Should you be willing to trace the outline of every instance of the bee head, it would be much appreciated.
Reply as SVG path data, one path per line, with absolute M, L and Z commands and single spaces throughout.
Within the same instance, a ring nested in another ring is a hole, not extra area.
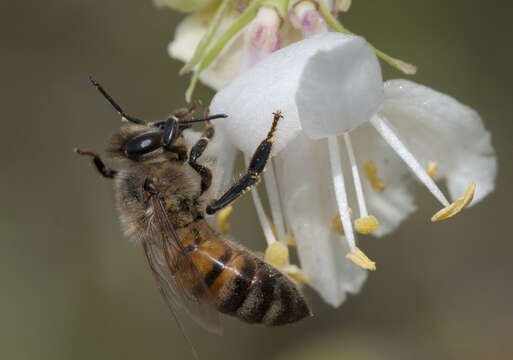
M 122 109 L 91 75 L 89 78 L 91 82 L 96 88 L 115 109 L 121 116 L 123 120 L 131 123 L 130 125 L 124 126 L 112 135 L 110 141 L 110 145 L 108 151 L 116 157 L 136 161 L 146 160 L 162 154 L 163 150 L 174 146 L 182 137 L 183 131 L 191 127 L 193 123 L 206 121 L 218 118 L 223 118 L 228 116 L 223 114 L 209 115 L 200 118 L 186 119 L 184 118 L 191 114 L 202 103 L 198 102 L 191 104 L 188 108 L 177 111 L 166 120 L 149 123 L 126 114 Z
M 162 153 L 163 144 L 162 141 L 164 131 L 161 128 L 152 126 L 136 124 L 130 124 L 130 125 L 122 127 L 111 136 L 110 138 L 108 150 L 113 156 L 119 159 L 127 159 L 137 161 L 139 161 L 154 157 Z

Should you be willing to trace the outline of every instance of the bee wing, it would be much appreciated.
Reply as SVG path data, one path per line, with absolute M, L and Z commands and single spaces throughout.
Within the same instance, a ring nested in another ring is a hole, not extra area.
M 162 234 L 160 244 L 149 240 L 144 242 L 144 247 L 149 264 L 153 272 L 162 295 L 173 314 L 178 311 L 183 310 L 199 324 L 207 330 L 218 334 L 222 333 L 221 323 L 214 299 L 202 276 L 183 246 L 166 212 L 161 198 L 157 196 L 151 197 L 154 214 Z

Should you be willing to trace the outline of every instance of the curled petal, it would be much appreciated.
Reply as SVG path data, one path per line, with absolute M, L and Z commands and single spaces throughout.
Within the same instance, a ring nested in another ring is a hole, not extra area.
M 452 199 L 457 199 L 463 194 L 471 181 L 476 182 L 476 191 L 473 202 L 469 205 L 477 203 L 494 189 L 497 165 L 494 149 L 491 144 L 491 135 L 484 127 L 481 118 L 477 112 L 449 96 L 422 85 L 406 80 L 392 80 L 385 83 L 385 102 L 380 112 L 386 116 L 404 140 L 408 147 L 421 163 L 427 165 L 431 161 L 435 161 L 438 166 L 436 175 L 437 179 L 445 178 Z
M 268 56 L 255 66 L 243 73 L 214 97 L 211 106 L 211 111 L 228 113 L 231 117 L 219 124 L 228 134 L 234 145 L 246 153 L 251 153 L 265 136 L 272 120 L 272 113 L 278 109 L 282 111 L 284 117 L 277 130 L 274 152 L 276 154 L 298 135 L 302 126 L 308 135 L 315 138 L 342 132 L 368 119 L 381 103 L 382 95 L 381 75 L 377 61 L 371 50 L 365 46 L 365 40 L 361 37 L 332 33 L 326 33 L 309 38 L 281 49 Z

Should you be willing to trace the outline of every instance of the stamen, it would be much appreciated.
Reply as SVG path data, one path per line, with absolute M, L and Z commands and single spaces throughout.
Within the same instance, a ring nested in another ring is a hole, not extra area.
M 352 146 L 350 137 L 348 132 L 344 132 L 344 138 L 350 161 L 357 198 L 359 206 L 360 218 L 355 221 L 355 229 L 362 234 L 366 234 L 375 231 L 379 228 L 379 223 L 374 216 L 369 216 L 366 205 L 362 186 L 354 153 Z M 380 189 L 384 189 L 383 183 L 379 179 L 375 168 L 374 166 L 373 178 L 375 183 L 381 185 Z
M 371 261 L 360 249 L 356 247 L 354 252 L 348 253 L 346 256 L 346 258 L 352 261 L 357 265 L 367 270 L 374 271 L 376 270 L 375 262 Z
M 357 198 L 360 213 L 360 217 L 366 217 L 368 214 L 367 208 L 365 203 L 363 191 L 356 161 L 352 146 L 350 137 L 348 132 L 344 132 L 344 138 L 348 154 L 350 161 L 351 167 Z
M 302 284 L 308 284 L 308 280 L 304 273 L 303 272 L 298 266 L 294 265 L 285 265 L 280 268 L 280 270 L 298 282 Z
M 412 154 L 393 131 L 385 118 L 380 116 L 374 115 L 370 121 L 379 133 L 388 144 L 402 159 L 410 168 L 411 170 L 418 178 L 445 207 L 449 206 L 449 202 L 437 186 L 433 180 L 422 167 Z
M 229 224 L 228 220 L 233 210 L 233 206 L 231 205 L 223 209 L 218 213 L 217 220 L 217 226 L 219 230 L 220 231 L 224 233 L 229 231 L 231 229 L 231 225 Z
M 428 167 L 426 171 L 431 178 L 434 178 L 436 174 L 437 168 L 437 163 L 432 161 L 431 160 L 428 164 Z
M 285 233 L 285 244 L 289 246 L 294 247 L 297 245 L 296 242 L 295 238 L 291 235 L 287 233 Z M 276 226 L 268 219 L 272 231 L 275 238 L 278 238 L 276 228 Z
M 273 221 L 276 231 L 276 237 L 282 244 L 286 244 L 285 235 L 285 224 L 282 210 L 280 201 L 280 197 L 273 166 L 273 162 L 271 158 L 268 164 L 265 171 L 264 175 L 264 179 L 265 183 L 270 207 Z
M 268 246 L 276 242 L 276 239 L 271 228 L 270 223 L 267 217 L 257 190 L 258 189 L 252 189 L 251 193 L 261 227 L 264 233 Z M 250 161 L 249 157 L 245 157 L 246 166 L 249 166 L 249 161 Z
M 265 252 L 265 257 L 266 261 L 278 267 L 285 266 L 288 262 L 289 253 L 287 247 L 279 242 L 274 242 L 268 246 Z
M 332 219 L 330 226 L 330 229 L 333 231 L 338 233 L 342 235 L 345 235 L 345 232 L 342 223 L 340 215 L 340 212 L 337 212 Z M 352 214 L 352 210 L 353 209 L 349 208 L 349 215 L 351 218 Z
M 355 252 L 356 250 L 355 240 L 351 221 L 349 215 L 349 210 L 341 163 L 340 150 L 337 137 L 331 135 L 328 139 L 328 143 L 330 158 L 331 168 L 336 199 L 343 227 L 348 245 L 351 252 Z
M 292 247 L 296 247 L 297 245 L 296 239 L 291 235 L 287 234 L 286 233 L 285 238 L 286 242 L 288 246 Z
M 438 221 L 452 217 L 458 213 L 472 201 L 475 192 L 476 184 L 472 181 L 467 188 L 463 196 L 452 203 L 435 214 L 431 219 L 432 222 Z
M 372 160 L 368 160 L 362 164 L 364 169 L 365 174 L 372 187 L 377 191 L 379 192 L 383 192 L 384 191 L 386 187 L 381 180 L 377 174 L 377 169 L 373 161 Z

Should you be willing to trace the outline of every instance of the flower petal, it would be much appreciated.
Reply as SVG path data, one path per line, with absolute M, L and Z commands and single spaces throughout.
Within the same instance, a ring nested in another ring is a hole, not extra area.
M 345 257 L 349 250 L 347 243 L 343 237 L 330 230 L 330 223 L 333 216 L 336 212 L 336 204 L 330 178 L 327 144 L 325 140 L 311 140 L 301 133 L 295 140 L 275 158 L 278 181 L 287 222 L 296 240 L 301 267 L 309 280 L 309 284 L 319 292 L 325 301 L 335 307 L 340 305 L 345 299 L 347 293 L 355 293 L 359 291 L 367 276 L 365 271 L 354 264 Z
M 422 85 L 406 80 L 392 80 L 385 83 L 385 102 L 379 113 L 387 117 L 419 162 L 427 166 L 430 161 L 435 161 L 439 167 L 435 178 L 446 178 L 449 191 L 453 200 L 461 197 L 472 180 L 476 183 L 476 190 L 473 203 L 477 203 L 494 189 L 497 165 L 494 149 L 491 144 L 491 136 L 486 130 L 478 113 L 469 107 L 462 104 L 453 98 Z
M 301 132 L 300 120 L 304 121 L 300 112 L 305 112 L 305 121 L 310 122 L 315 113 L 308 108 L 312 106 L 317 110 L 322 110 L 321 114 L 327 113 L 330 124 L 344 122 L 346 114 L 367 113 L 372 106 L 358 102 L 365 109 L 358 109 L 353 105 L 335 119 L 332 114 L 342 110 L 338 102 L 345 104 L 347 100 L 339 99 L 345 97 L 350 97 L 350 92 L 361 89 L 360 85 L 341 83 L 347 81 L 355 81 L 360 78 L 348 76 L 347 69 L 343 69 L 344 60 L 337 67 L 337 62 L 347 55 L 361 55 L 357 50 L 364 42 L 363 38 L 335 33 L 328 33 L 312 37 L 283 48 L 268 56 L 256 65 L 244 72 L 225 88 L 216 94 L 211 104 L 211 112 L 222 112 L 230 115 L 229 119 L 224 119 L 220 125 L 227 133 L 234 145 L 246 153 L 251 153 L 265 136 L 272 122 L 272 113 L 279 109 L 283 112 L 284 118 L 280 123 L 277 131 L 274 151 L 275 155 Z M 316 68 L 316 64 L 329 67 L 328 72 L 319 72 Z M 325 80 L 328 88 L 318 92 Z M 310 71 L 303 77 L 307 64 Z M 312 75 L 322 75 L 322 78 L 313 79 Z M 340 98 L 333 102 L 334 93 Z M 370 94 L 366 99 L 375 99 Z M 321 105 L 328 106 L 328 110 L 324 109 Z M 329 93 L 328 99 L 322 97 Z M 373 74 L 372 79 L 376 79 L 377 75 Z M 383 85 L 379 81 L 379 89 Z M 303 88 L 311 86 L 311 90 Z M 362 58 L 355 58 L 356 62 Z
M 178 59 L 186 63 L 192 58 L 196 47 L 199 43 L 207 30 L 208 24 L 211 19 L 212 13 L 201 12 L 188 15 L 176 28 L 175 37 L 168 47 L 168 52 L 171 57 Z M 240 70 L 243 44 L 243 37 L 239 33 L 227 46 L 212 65 L 202 72 L 199 78 L 205 84 L 217 90 L 221 89 L 237 76 Z M 226 14 L 217 32 L 217 36 L 223 33 L 236 18 L 236 11 Z
M 302 72 L 296 97 L 297 106 L 303 131 L 310 137 L 314 139 L 323 138 L 334 135 L 339 135 L 368 121 L 381 105 L 383 101 L 383 86 L 380 66 L 377 57 L 362 37 L 347 37 L 335 47 L 326 50 L 320 49 L 309 58 Z

